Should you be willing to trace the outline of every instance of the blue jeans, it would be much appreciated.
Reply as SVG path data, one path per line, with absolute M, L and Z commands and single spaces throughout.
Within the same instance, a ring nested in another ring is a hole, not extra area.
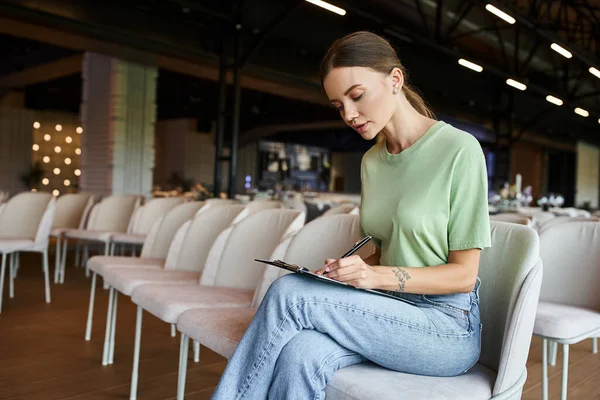
M 277 279 L 270 287 L 253 320 L 234 353 L 213 395 L 212 399 L 323 399 L 326 385 L 337 370 L 354 364 L 370 361 L 389 369 L 415 374 L 435 376 L 457 376 L 469 370 L 479 359 L 481 328 L 478 301 L 479 279 L 473 292 L 448 295 L 423 295 L 392 292 L 399 300 L 311 279 L 297 274 L 290 274 Z

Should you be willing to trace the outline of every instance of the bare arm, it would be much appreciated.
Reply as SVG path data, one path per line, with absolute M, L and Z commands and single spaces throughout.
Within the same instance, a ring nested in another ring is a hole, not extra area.
M 447 264 L 417 268 L 373 265 L 369 263 L 380 258 L 376 252 L 363 261 L 359 256 L 353 256 L 335 261 L 328 264 L 328 277 L 344 282 L 356 287 L 424 294 L 446 294 L 468 292 L 472 290 L 475 284 L 478 272 L 480 249 L 467 249 L 469 250 L 450 251 Z

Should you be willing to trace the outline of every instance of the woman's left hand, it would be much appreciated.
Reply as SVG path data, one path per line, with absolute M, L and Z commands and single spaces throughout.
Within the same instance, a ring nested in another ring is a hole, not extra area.
M 371 289 L 376 288 L 376 283 L 377 273 L 370 265 L 366 264 L 362 258 L 358 255 L 354 255 L 346 258 L 339 259 L 331 263 L 328 263 L 325 269 L 328 273 L 323 276 L 343 282 L 355 287 L 360 288 Z

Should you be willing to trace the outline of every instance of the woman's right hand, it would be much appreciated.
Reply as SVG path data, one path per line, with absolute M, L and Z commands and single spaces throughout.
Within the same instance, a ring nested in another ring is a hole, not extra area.
M 325 267 L 322 269 L 321 269 L 314 271 L 313 272 L 319 275 L 325 275 L 325 272 L 329 272 L 328 268 L 327 267 L 331 264 L 337 260 L 333 259 L 329 259 L 329 258 L 325 260 Z

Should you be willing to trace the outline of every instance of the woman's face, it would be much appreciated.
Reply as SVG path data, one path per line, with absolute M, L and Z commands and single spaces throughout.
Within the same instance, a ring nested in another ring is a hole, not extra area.
M 366 67 L 339 67 L 331 70 L 324 80 L 323 85 L 330 101 L 338 110 L 343 120 L 360 134 L 365 140 L 372 140 L 389 122 L 397 104 L 394 100 L 393 91 L 394 85 L 398 86 L 397 78 L 394 78 L 394 74 L 386 75 Z

